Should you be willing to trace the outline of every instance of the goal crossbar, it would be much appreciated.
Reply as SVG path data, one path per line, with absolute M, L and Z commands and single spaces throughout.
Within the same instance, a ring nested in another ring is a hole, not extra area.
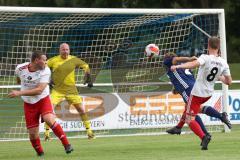
M 224 13 L 224 9 L 139 9 L 126 9 L 120 8 L 116 9 L 112 8 L 63 8 L 65 9 L 61 8 L 53 7 L 55 8 L 49 7 L 16 7 L 2 6 L 0 9 L 1 11 L 10 12 L 22 12 L 41 13 L 100 13 L 105 13 L 105 14 L 109 13 L 116 14 L 143 14 L 141 13 L 150 14 L 154 14 L 158 13 L 165 14 L 187 14 L 191 13 L 192 14 L 196 13 L 205 14 L 203 13 L 211 14 L 215 14 Z

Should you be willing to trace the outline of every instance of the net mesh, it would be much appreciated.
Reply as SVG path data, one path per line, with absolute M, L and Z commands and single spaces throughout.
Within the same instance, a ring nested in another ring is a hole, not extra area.
M 169 81 L 166 77 L 162 62 L 162 57 L 165 52 L 174 52 L 178 55 L 185 56 L 202 55 L 206 50 L 208 37 L 193 25 L 193 23 L 210 35 L 218 35 L 219 29 L 218 14 L 212 14 L 144 14 L 91 14 L 77 13 L 73 14 L 65 13 L 33 13 L 11 12 L 0 12 L 0 72 L 1 76 L 0 81 L 0 97 L 4 103 L 0 105 L 1 110 L 0 117 L 0 129 L 1 135 L 11 135 L 20 133 L 19 126 L 24 127 L 22 113 L 16 107 L 22 104 L 6 98 L 6 94 L 13 88 L 5 86 L 15 85 L 14 70 L 17 64 L 29 61 L 32 50 L 40 49 L 46 52 L 49 58 L 58 55 L 59 45 L 64 42 L 70 43 L 71 54 L 83 59 L 90 65 L 95 83 L 112 83 L 113 85 L 109 87 L 97 87 L 91 90 L 85 88 L 81 89 L 81 93 L 94 93 L 105 92 L 109 93 L 113 92 L 122 93 L 143 91 L 144 92 L 153 92 L 167 90 L 171 90 L 172 86 L 154 85 L 148 84 L 140 85 L 138 83 Z M 160 47 L 160 56 L 150 59 L 146 58 L 143 53 L 145 46 L 153 42 Z M 78 84 L 82 84 L 83 74 L 81 69 L 76 71 L 76 79 Z M 6 122 L 5 116 L 9 114 L 13 115 L 10 122 Z M 5 107 L 10 105 L 14 107 Z M 135 83 L 138 85 L 131 85 Z

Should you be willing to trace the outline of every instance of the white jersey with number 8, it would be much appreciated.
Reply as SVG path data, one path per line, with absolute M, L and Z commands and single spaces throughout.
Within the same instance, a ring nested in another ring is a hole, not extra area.
M 214 56 L 215 55 L 204 55 L 204 54 L 200 56 L 197 61 L 201 64 L 200 65 L 198 72 L 197 78 L 193 88 L 191 94 L 200 97 L 207 97 L 211 96 L 214 90 L 214 85 L 216 81 L 217 81 L 219 76 L 223 75 L 226 76 L 230 76 L 230 73 L 229 66 L 226 61 L 223 58 Z

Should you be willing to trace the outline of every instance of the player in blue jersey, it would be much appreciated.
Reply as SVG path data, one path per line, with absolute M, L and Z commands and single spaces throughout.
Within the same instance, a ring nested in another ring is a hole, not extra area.
M 178 69 L 175 71 L 171 71 L 171 66 L 174 65 L 185 62 L 189 61 L 193 61 L 197 59 L 196 57 L 177 57 L 177 55 L 173 53 L 166 53 L 164 56 L 164 60 L 163 62 L 166 68 L 167 74 L 171 82 L 174 87 L 173 93 L 179 93 L 182 97 L 185 103 L 187 104 L 190 94 L 194 85 L 195 81 L 194 75 L 192 74 L 191 70 L 187 69 Z M 226 112 L 220 113 L 213 108 L 209 106 L 202 106 L 201 109 L 201 113 L 203 113 L 209 116 L 214 117 L 219 119 L 224 123 L 230 128 L 231 128 L 231 124 L 227 117 L 227 113 Z M 166 131 L 170 134 L 181 134 L 181 129 L 185 123 L 186 111 L 186 109 L 183 113 L 183 114 L 179 123 L 174 127 Z M 210 135 L 207 131 L 200 117 L 198 115 L 194 118 L 198 123 L 202 129 L 204 133 L 210 136 Z

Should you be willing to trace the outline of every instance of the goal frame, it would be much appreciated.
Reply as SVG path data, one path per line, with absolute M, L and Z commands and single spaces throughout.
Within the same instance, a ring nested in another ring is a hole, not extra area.
M 155 13 L 168 14 L 218 14 L 219 26 L 219 32 L 221 44 L 221 55 L 226 61 L 227 59 L 226 39 L 225 26 L 225 16 L 224 9 L 139 9 L 125 9 L 119 8 L 115 9 L 111 8 L 63 8 L 41 7 L 18 7 L 0 6 L 0 11 L 9 12 L 21 12 L 42 13 L 93 13 L 98 14 L 99 13 L 111 14 L 157 14 Z M 228 104 L 228 86 L 224 84 L 222 84 L 222 97 L 223 111 L 229 113 Z M 224 126 L 224 131 L 226 132 L 230 132 L 230 130 L 225 124 Z M 96 84 L 96 86 L 102 86 L 111 85 L 113 84 Z M 154 84 L 156 85 L 161 83 L 161 82 Z M 16 85 L 15 87 L 20 87 Z M 10 86 L 13 87 L 15 86 Z

